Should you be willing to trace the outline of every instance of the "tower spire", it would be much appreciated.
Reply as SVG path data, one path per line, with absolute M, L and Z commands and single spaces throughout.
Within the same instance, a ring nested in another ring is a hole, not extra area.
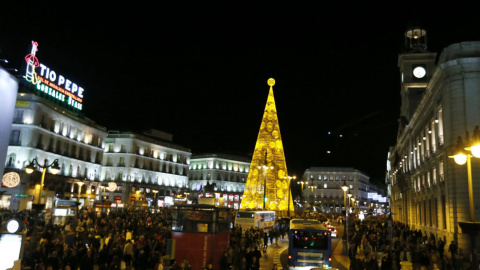
M 274 79 L 270 78 L 267 82 L 270 88 L 260 128 L 255 147 L 249 172 L 247 179 L 242 201 L 240 206 L 240 210 L 253 209 L 258 209 L 273 210 L 279 212 L 285 212 L 289 209 L 293 210 L 293 202 L 290 191 L 290 186 L 284 153 L 283 145 L 281 137 L 276 107 L 273 93 Z

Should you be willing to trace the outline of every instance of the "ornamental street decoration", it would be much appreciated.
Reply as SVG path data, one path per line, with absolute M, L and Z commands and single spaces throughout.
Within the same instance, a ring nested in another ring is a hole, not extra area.
M 111 192 L 114 192 L 117 188 L 117 184 L 114 182 L 109 182 L 108 185 L 107 189 Z
M 290 191 L 290 186 L 284 153 L 273 92 L 274 79 L 269 79 L 268 82 L 270 89 L 254 151 L 242 201 L 240 206 L 240 210 L 252 210 L 265 208 L 266 210 L 283 211 L 294 210 L 292 197 Z
M 18 173 L 14 172 L 5 173 L 2 179 L 2 185 L 6 187 L 11 188 L 18 186 L 20 182 L 20 176 Z

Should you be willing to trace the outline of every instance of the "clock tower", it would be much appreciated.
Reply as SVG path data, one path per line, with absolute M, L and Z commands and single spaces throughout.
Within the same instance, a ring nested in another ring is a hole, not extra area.
M 436 53 L 434 53 L 427 51 L 427 31 L 420 27 L 413 27 L 408 29 L 407 29 L 404 35 L 404 45 L 403 52 L 399 54 L 398 61 L 398 66 L 400 70 L 401 82 L 401 106 L 400 119 L 403 125 L 408 124 L 423 96 L 429 81 L 433 74 L 435 67 Z

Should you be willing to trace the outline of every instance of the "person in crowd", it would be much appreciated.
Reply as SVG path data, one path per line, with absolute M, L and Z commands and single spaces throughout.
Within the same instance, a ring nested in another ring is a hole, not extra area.
M 213 270 L 213 264 L 212 263 L 208 263 L 203 269 L 204 270 Z
M 132 265 L 133 255 L 133 245 L 131 239 L 127 240 L 124 246 L 123 251 L 123 258 L 127 266 L 131 266 Z
M 153 269 L 154 270 L 163 270 L 164 268 L 164 259 L 162 258 L 160 258 L 158 263 L 156 264 L 155 265 Z
M 412 262 L 411 254 L 409 250 L 408 246 L 405 245 L 402 252 L 400 254 L 400 261 L 405 261 Z
M 379 267 L 377 258 L 375 253 L 372 253 L 369 260 L 368 259 L 367 264 L 365 268 L 369 270 L 379 270 Z
M 452 255 L 458 255 L 458 249 L 456 243 L 453 241 L 452 240 L 449 246 L 448 251 L 450 252 L 452 260 L 455 257 Z
M 350 270 L 364 270 L 363 263 L 360 258 L 358 253 L 356 253 L 353 260 L 351 261 L 350 266 Z
M 439 253 L 437 249 L 435 248 L 431 248 L 428 256 L 429 262 L 429 266 L 430 264 L 433 268 L 434 263 L 435 264 L 437 265 L 437 268 L 441 262 L 441 258 Z
M 390 257 L 389 252 L 384 252 L 384 257 L 382 258 L 381 269 L 382 270 L 388 270 L 392 269 L 393 263 L 391 256 Z
M 260 268 L 260 263 L 256 256 L 253 256 L 252 259 L 251 264 L 250 262 L 249 270 L 259 270 Z
M 230 266 L 228 263 L 228 251 L 224 251 L 224 252 L 220 259 L 220 270 L 227 270 L 231 267 Z

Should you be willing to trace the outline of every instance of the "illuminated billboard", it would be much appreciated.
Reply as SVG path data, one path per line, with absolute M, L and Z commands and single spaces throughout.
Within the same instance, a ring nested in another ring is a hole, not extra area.
M 38 58 L 36 57 L 36 53 L 38 50 L 38 43 L 32 40 L 32 46 L 31 51 L 25 58 L 27 65 L 25 76 L 24 75 L 25 80 L 35 85 L 35 90 L 53 98 L 54 99 L 70 108 L 78 110 L 82 110 L 83 106 L 83 97 L 84 89 L 80 86 L 47 66 L 39 62 Z

